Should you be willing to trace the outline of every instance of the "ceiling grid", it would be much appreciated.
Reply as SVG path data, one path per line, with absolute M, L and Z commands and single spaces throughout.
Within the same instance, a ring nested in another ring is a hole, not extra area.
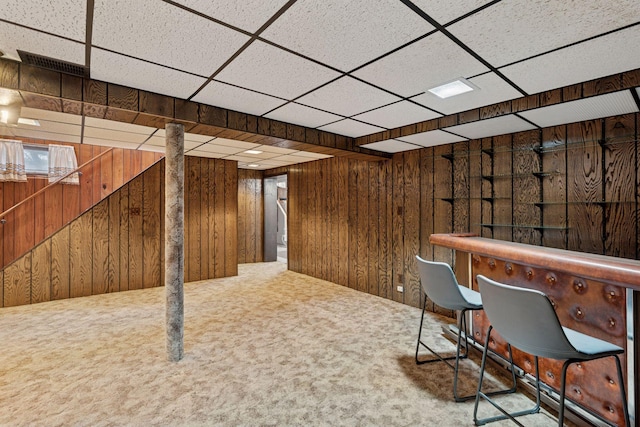
M 628 46 L 640 45 L 640 3 L 636 0 L 567 2 L 560 0 L 466 0 L 453 3 L 445 0 L 330 0 L 319 2 L 312 0 L 222 0 L 214 3 L 206 0 L 62 0 L 44 3 L 34 0 L 8 0 L 0 10 L 0 49 L 6 58 L 19 61 L 18 50 L 82 65 L 90 70 L 90 78 L 355 138 L 442 117 L 640 68 L 640 56 L 630 53 Z M 556 123 L 636 112 L 638 95 L 635 89 L 438 129 L 360 146 L 389 153 L 552 125 Z M 113 130 L 105 122 L 74 121 L 26 109 L 26 114 L 42 122 L 39 129 L 24 127 L 4 130 L 11 135 L 133 147 L 139 149 L 162 150 L 162 138 L 154 127 L 139 133 L 123 126 Z M 198 141 L 195 135 L 186 154 L 237 159 L 243 168 L 255 163 L 260 170 L 327 155 L 300 156 L 300 151 L 269 152 L 266 145 L 253 144 L 251 148 L 263 153 L 247 156 L 245 143 L 217 138 Z M 476 90 L 442 100 L 427 90 L 462 77 Z

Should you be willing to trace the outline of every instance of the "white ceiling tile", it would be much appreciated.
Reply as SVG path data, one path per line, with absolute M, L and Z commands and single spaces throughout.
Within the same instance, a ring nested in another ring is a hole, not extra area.
M 444 99 L 438 97 L 428 91 L 411 99 L 421 104 L 445 114 L 451 114 L 476 108 L 513 99 L 524 96 L 504 80 L 492 72 L 474 78 L 468 79 L 471 83 L 478 87 L 478 89 L 470 92 Z
M 124 56 L 105 51 L 94 47 L 91 51 L 91 78 L 166 95 L 186 99 L 192 94 L 204 83 L 206 79 Z
M 260 161 L 280 156 L 282 154 L 269 152 L 264 151 L 258 154 L 247 153 L 246 150 L 239 153 L 237 154 L 244 157 L 249 158 L 255 159 L 255 161 Z M 261 151 L 262 150 L 254 149 L 257 151 Z
M 321 159 L 333 157 L 332 155 L 322 154 L 324 153 L 318 153 L 303 151 L 299 151 L 295 153 L 296 156 L 307 157 L 314 159 Z
M 133 133 L 140 134 L 147 136 L 150 136 L 157 129 L 150 127 L 134 124 L 90 117 L 85 117 L 85 126 L 89 127 L 107 129 Z
M 294 124 L 313 128 L 342 119 L 343 117 L 332 114 L 299 104 L 293 103 L 289 103 L 265 115 L 268 118 Z
M 285 155 L 269 160 L 287 162 L 291 164 L 298 163 L 306 162 L 315 160 L 317 159 L 310 157 L 306 156 L 302 156 L 295 154 L 291 154 L 293 155 Z
M 458 142 L 466 140 L 467 139 L 441 130 L 432 130 L 434 131 L 429 131 L 401 137 L 397 138 L 399 140 L 426 147 L 446 144 Z
M 394 153 L 406 151 L 413 150 L 421 148 L 421 147 L 411 144 L 393 139 L 386 140 L 362 145 L 359 147 L 380 151 L 390 153 Z
M 348 119 L 345 119 L 319 128 L 321 130 L 351 137 L 358 137 L 382 131 L 385 129 Z
M 262 145 L 254 149 L 258 150 L 273 153 L 280 154 L 278 155 L 297 153 L 298 151 L 296 150 L 278 147 L 266 145 Z
M 345 116 L 350 116 L 400 100 L 400 98 L 385 92 L 351 77 L 345 76 L 333 82 L 298 99 L 297 102 Z
M 284 100 L 234 86 L 222 82 L 212 81 L 206 86 L 194 97 L 193 101 L 255 115 L 262 115 L 271 110 L 283 104 Z
M 221 158 L 225 156 L 225 154 L 198 150 L 191 150 L 186 153 L 186 154 L 192 156 L 211 158 Z
M 78 115 L 46 110 L 42 110 L 28 107 L 21 107 L 21 117 L 43 120 L 54 122 L 64 123 L 76 125 L 82 125 L 82 116 Z
M 85 135 L 83 138 L 82 143 L 85 144 L 112 147 L 122 148 L 134 150 L 138 148 L 140 144 L 131 142 L 115 140 L 111 139 L 104 139 L 100 138 L 92 137 Z
M 217 153 L 221 155 L 226 155 L 237 154 L 246 150 L 238 147 L 233 147 L 222 145 L 218 145 L 214 143 L 209 143 L 198 146 L 196 150 L 200 151 L 213 153 Z
M 95 138 L 109 140 L 135 143 L 140 144 L 146 141 L 149 135 L 121 131 L 110 129 L 98 128 L 89 126 L 85 126 L 84 131 L 84 138 Z
M 14 136 L 19 137 L 37 139 L 60 142 L 81 143 L 80 136 L 67 134 L 49 132 L 37 130 L 37 128 L 31 127 L 34 129 L 18 128 L 12 128 L 11 132 Z
M 541 127 L 547 127 L 562 124 L 571 123 L 624 114 L 638 112 L 638 108 L 629 90 L 627 90 L 617 92 L 588 98 L 525 111 L 518 114 Z
M 448 23 L 455 19 L 473 11 L 478 8 L 488 3 L 493 0 L 464 0 L 460 1 L 440 0 L 413 0 L 412 2 L 428 15 L 443 25 Z
M 432 111 L 407 101 L 401 101 L 401 102 L 382 107 L 353 117 L 353 118 L 372 124 L 390 129 L 431 119 L 441 117 L 441 115 Z
M 47 32 L 66 37 L 79 41 L 84 42 L 85 38 L 86 14 L 86 0 L 60 0 L 45 2 L 38 0 L 4 0 L 0 9 L 0 19 L 3 19 L 30 27 L 43 29 Z
M 447 28 L 450 32 L 491 64 L 497 67 L 541 53 L 640 21 L 640 3 L 636 0 L 585 0 L 568 2 L 564 1 L 534 0 L 512 0 L 499 2 Z
M 80 125 L 75 125 L 53 121 L 49 121 L 41 119 L 38 119 L 40 125 L 38 128 L 28 125 L 18 124 L 19 127 L 26 129 L 39 130 L 44 132 L 48 132 L 80 136 L 82 128 Z M 23 118 L 26 116 L 22 115 L 21 117 Z
M 265 160 L 261 161 L 261 165 L 271 167 L 275 167 L 284 166 L 292 163 L 284 161 L 278 161 L 271 159 L 267 159 L 269 160 Z
M 215 79 L 287 99 L 292 99 L 339 76 L 338 73 L 327 68 L 260 41 L 255 41 L 225 68 Z
M 15 127 L 9 127 L 5 125 L 0 123 L 0 138 L 4 138 L 16 136 L 14 134 Z
M 254 148 L 259 146 L 261 144 L 257 144 L 248 142 L 229 139 L 223 138 L 215 138 L 211 143 L 218 145 L 223 145 L 240 148 L 244 150 Z
M 51 57 L 84 66 L 85 62 L 85 44 L 72 41 L 58 37 L 45 34 L 0 21 L 0 51 L 5 52 L 3 58 L 19 61 L 20 58 L 16 50 L 21 50 L 32 53 Z M 5 6 L 3 5 L 0 10 Z
M 146 140 L 145 145 L 152 145 L 158 147 L 165 147 L 166 143 L 166 139 L 155 135 Z M 184 144 L 184 150 L 190 150 L 200 146 L 202 144 L 198 142 L 189 141 L 185 139 Z
M 210 76 L 250 38 L 245 35 L 218 24 L 212 21 L 164 2 L 149 0 L 95 0 L 92 44 L 96 46 L 204 76 Z
M 508 115 L 449 127 L 444 129 L 451 132 L 465 137 L 470 139 L 474 139 L 505 134 L 514 133 L 522 131 L 535 129 L 536 127 L 522 119 L 514 115 Z
M 231 0 L 217 1 L 213 2 L 209 0 L 177 0 L 176 2 L 184 5 L 192 9 L 214 18 L 250 32 L 255 32 L 275 14 L 288 0 L 242 0 L 244 1 Z
M 541 92 L 630 70 L 640 68 L 640 55 L 630 54 L 629 46 L 640 46 L 640 25 L 611 34 L 527 60 L 501 69 L 505 76 L 530 94 Z
M 229 155 L 231 156 L 226 156 L 225 159 L 238 161 L 240 162 L 255 163 L 259 164 L 261 160 L 250 156 L 236 155 Z
M 314 0 L 299 0 L 262 34 L 264 38 L 326 64 L 346 72 L 388 52 L 434 29 L 434 27 L 397 0 L 325 0 L 321 2 Z
M 199 143 L 204 143 L 210 141 L 215 138 L 213 136 L 197 134 L 185 132 L 184 136 L 184 140 L 187 141 Z M 166 136 L 165 129 L 157 129 L 157 130 L 154 134 L 154 136 L 160 137 L 164 139 Z
M 412 96 L 459 77 L 467 78 L 489 70 L 485 66 L 441 33 L 435 33 L 371 64 L 353 73 L 356 76 L 364 80 L 403 96 Z
M 165 147 L 158 146 L 146 144 L 144 144 L 140 146 L 139 145 L 138 150 L 147 151 L 157 152 L 164 153 L 165 151 Z

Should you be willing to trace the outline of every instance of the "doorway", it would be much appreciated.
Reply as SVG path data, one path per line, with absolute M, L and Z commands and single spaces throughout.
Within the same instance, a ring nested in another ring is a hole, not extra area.
M 288 262 L 287 249 L 288 234 L 287 227 L 287 175 L 280 175 L 274 177 L 264 178 L 264 185 L 264 258 L 265 262 L 271 262 L 276 261 L 286 263 Z

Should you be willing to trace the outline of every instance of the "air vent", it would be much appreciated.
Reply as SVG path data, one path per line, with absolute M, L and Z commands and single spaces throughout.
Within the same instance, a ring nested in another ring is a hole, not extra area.
M 18 50 L 17 50 L 22 62 L 26 64 L 38 67 L 63 73 L 70 74 L 82 77 L 89 77 L 89 69 L 81 65 L 68 62 L 53 58 Z

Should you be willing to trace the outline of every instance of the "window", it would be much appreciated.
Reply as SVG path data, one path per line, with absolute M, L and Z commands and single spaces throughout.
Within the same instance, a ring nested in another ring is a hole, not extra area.
M 47 176 L 49 173 L 49 149 L 47 145 L 33 145 L 23 144 L 24 150 L 25 170 L 28 175 L 43 175 Z

